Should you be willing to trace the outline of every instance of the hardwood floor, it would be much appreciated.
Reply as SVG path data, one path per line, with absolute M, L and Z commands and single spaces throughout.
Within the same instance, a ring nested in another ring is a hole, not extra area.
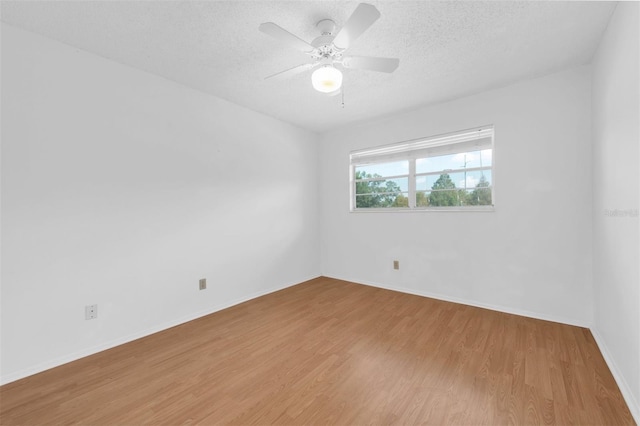
M 635 423 L 588 329 L 517 316 L 325 278 L 318 278 L 115 348 L 0 387 L 1 425 L 72 424 L 111 425 L 166 424 L 363 424 L 414 423 L 471 425 L 526 424 L 577 424 L 626 425 Z

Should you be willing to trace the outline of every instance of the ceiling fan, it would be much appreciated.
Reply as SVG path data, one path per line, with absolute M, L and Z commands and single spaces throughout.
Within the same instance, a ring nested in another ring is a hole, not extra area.
M 362 35 L 380 16 L 380 12 L 373 6 L 365 3 L 360 3 L 342 28 L 336 34 L 334 21 L 327 19 L 319 21 L 316 26 L 321 35 L 308 43 L 272 22 L 263 23 L 259 26 L 259 30 L 292 47 L 300 50 L 310 56 L 311 62 L 299 65 L 266 77 L 266 79 L 275 77 L 284 78 L 309 70 L 317 68 L 312 75 L 312 85 L 318 91 L 330 94 L 339 94 L 342 83 L 342 73 L 336 65 L 346 69 L 360 69 L 391 73 L 399 66 L 399 59 L 391 58 L 356 56 L 345 56 L 344 53 L 358 37 Z

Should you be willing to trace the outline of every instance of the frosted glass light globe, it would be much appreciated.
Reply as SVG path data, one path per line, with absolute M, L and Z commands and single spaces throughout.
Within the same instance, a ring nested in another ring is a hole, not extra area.
M 340 88 L 342 83 L 342 73 L 337 69 L 331 65 L 325 65 L 312 73 L 312 84 L 315 90 L 324 93 L 334 92 Z

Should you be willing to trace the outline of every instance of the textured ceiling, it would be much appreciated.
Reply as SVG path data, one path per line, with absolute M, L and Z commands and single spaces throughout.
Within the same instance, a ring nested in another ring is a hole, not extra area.
M 169 79 L 319 133 L 338 127 L 505 85 L 515 81 L 586 63 L 590 61 L 615 6 L 613 2 L 368 1 L 380 10 L 382 17 L 351 46 L 348 54 L 400 58 L 400 66 L 392 75 L 352 69 L 344 71 L 344 109 L 339 96 L 330 97 L 312 90 L 309 71 L 281 81 L 263 77 L 308 61 L 307 57 L 258 31 L 259 23 L 272 21 L 307 41 L 319 36 L 314 25 L 321 19 L 332 18 L 340 28 L 359 2 L 353 1 L 1 1 L 2 22 L 35 32 L 113 60 Z

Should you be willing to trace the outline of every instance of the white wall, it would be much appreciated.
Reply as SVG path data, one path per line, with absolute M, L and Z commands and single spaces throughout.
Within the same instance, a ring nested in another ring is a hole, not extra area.
M 582 67 L 358 126 L 339 130 L 323 136 L 321 143 L 322 229 L 322 271 L 324 275 L 420 294 L 575 324 L 589 325 L 592 320 L 591 239 L 590 68 Z M 349 154 L 352 150 L 487 125 L 495 124 L 495 212 L 349 213 Z M 400 260 L 400 271 L 392 270 L 393 259 Z
M 594 59 L 593 87 L 593 223 L 595 319 L 594 333 L 637 421 L 640 421 L 640 284 L 639 219 L 637 215 L 639 207 L 640 177 L 639 173 L 640 115 L 639 53 L 640 49 L 640 5 L 636 2 L 621 2 L 617 6 Z M 633 216 L 615 216 L 616 210 Z
M 224 307 L 319 275 L 317 135 L 166 80 L 2 24 L 2 338 L 1 381 L 6 382 Z M 84 306 L 98 303 L 98 320 L 84 321 Z M 198 278 L 207 277 L 209 289 L 198 292 Z

